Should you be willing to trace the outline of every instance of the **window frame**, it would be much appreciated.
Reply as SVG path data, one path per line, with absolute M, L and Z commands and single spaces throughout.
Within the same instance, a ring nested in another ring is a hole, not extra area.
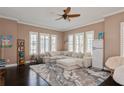
M 75 52 L 80 53 L 78 52 L 84 53 L 84 44 L 85 46 L 84 41 L 85 41 L 84 34 L 86 33 L 82 32 L 78 32 L 80 33 L 76 33 L 75 36 Z M 82 35 L 82 39 L 81 37 Z M 82 42 L 81 43 L 81 41 L 82 41 Z
M 39 33 L 39 39 L 40 43 L 39 46 L 40 54 L 42 54 L 46 52 L 50 52 L 51 51 L 50 48 L 50 40 L 51 42 L 50 38 L 50 34 L 44 33 Z M 45 52 L 41 52 L 41 36 L 45 37 L 44 38 L 43 43 L 44 41 L 43 45 L 44 43 L 43 47 L 43 51 Z M 48 42 L 48 51 L 46 51 L 46 42 L 47 38 L 46 40 L 47 36 L 49 41 Z
M 29 55 L 38 55 L 38 32 L 29 32 Z M 36 53 L 33 53 L 31 48 L 32 46 L 31 35 L 33 34 L 34 35 L 35 33 L 36 37 L 37 41 L 36 39 L 37 43 L 36 41 L 36 48 L 37 46 L 36 51 Z
M 74 50 L 74 36 L 75 35 L 72 34 L 68 35 L 68 50 L 69 52 L 73 52 Z M 71 51 L 70 46 L 71 44 L 72 49 Z M 73 40 L 70 40 L 70 36 L 72 39 Z
M 93 44 L 94 36 L 94 31 L 88 31 L 86 32 L 85 33 L 85 52 L 87 53 L 91 53 L 91 55 L 93 51 L 92 50 L 92 49 L 89 49 L 88 51 L 88 34 L 92 34 L 93 36 L 92 41 L 92 45 L 90 45 L 91 47 L 89 48 L 92 48 Z
M 57 51 L 57 35 L 51 35 L 50 42 L 51 40 L 50 45 L 51 43 L 51 49 L 49 49 L 53 52 Z M 52 37 L 53 38 L 55 39 L 55 42 L 53 43 Z M 52 49 L 54 45 L 54 49 L 52 51 Z

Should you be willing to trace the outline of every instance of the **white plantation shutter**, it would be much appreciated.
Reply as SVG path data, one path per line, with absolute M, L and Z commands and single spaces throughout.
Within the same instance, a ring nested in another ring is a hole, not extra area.
M 45 37 L 43 33 L 40 33 L 40 54 L 43 54 L 45 51 Z
M 86 52 L 91 53 L 92 53 L 92 46 L 94 38 L 94 31 L 90 31 L 86 32 Z
M 51 35 L 51 51 L 56 51 L 57 45 L 57 36 L 55 35 Z
M 48 34 L 40 33 L 40 54 L 42 54 L 46 52 L 49 52 L 50 50 L 50 35 Z
M 52 33 L 52 35 L 45 33 L 31 32 L 29 32 L 29 44 L 30 42 L 29 47 L 30 47 L 29 50 L 29 54 L 31 55 L 35 55 L 42 54 L 46 52 L 52 51 L 56 51 L 57 49 L 57 35 L 53 35 Z
M 68 38 L 68 51 L 73 51 L 73 35 L 69 35 Z
M 30 44 L 29 48 L 30 46 L 30 52 L 29 50 L 30 54 L 31 55 L 37 55 L 38 53 L 38 33 L 36 32 L 30 32 L 29 35 L 30 40 Z
M 50 35 L 49 34 L 45 34 L 45 52 L 49 52 L 50 50 Z
M 121 23 L 120 38 L 120 55 L 124 57 L 124 22 Z
M 83 53 L 84 51 L 84 32 L 80 33 L 76 33 L 75 36 L 75 52 L 79 52 Z

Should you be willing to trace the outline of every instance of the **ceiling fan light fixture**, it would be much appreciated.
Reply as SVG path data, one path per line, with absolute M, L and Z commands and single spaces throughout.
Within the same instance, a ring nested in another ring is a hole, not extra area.
M 69 14 L 71 10 L 71 7 L 68 7 L 62 11 L 65 13 L 63 15 L 57 14 L 60 16 L 61 16 L 63 17 L 56 19 L 59 20 L 63 18 L 64 20 L 68 19 L 68 21 L 71 21 L 70 18 L 79 17 L 81 15 L 79 14 Z

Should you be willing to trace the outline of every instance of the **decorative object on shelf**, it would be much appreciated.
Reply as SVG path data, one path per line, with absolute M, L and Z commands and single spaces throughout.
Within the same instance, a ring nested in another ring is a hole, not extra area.
M 99 32 L 98 35 L 98 39 L 104 39 L 104 32 Z
M 12 35 L 0 35 L 0 47 L 3 48 L 11 48 L 12 46 L 12 42 L 13 38 Z
M 25 64 L 25 43 L 23 39 L 18 39 L 17 42 L 17 61 L 18 65 L 22 65 Z
M 0 67 L 5 67 L 6 63 L 5 59 L 0 59 Z

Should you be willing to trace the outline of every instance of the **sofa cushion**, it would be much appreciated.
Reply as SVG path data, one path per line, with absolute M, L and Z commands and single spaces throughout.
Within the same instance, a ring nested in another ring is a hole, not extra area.
M 64 56 L 68 56 L 68 52 L 66 51 L 64 51 L 63 54 Z
M 68 55 L 66 56 L 72 57 L 72 52 L 68 52 Z
M 83 58 L 84 54 L 82 53 L 78 53 L 78 58 Z
M 73 52 L 72 55 L 72 57 L 77 58 L 78 58 L 79 54 L 78 56 L 78 53 Z
M 86 53 L 85 52 L 84 57 L 91 57 L 91 53 Z
M 77 66 L 82 66 L 82 59 L 76 58 L 71 58 L 73 59 L 69 58 L 71 59 L 63 59 L 57 60 L 57 64 L 61 64 L 62 65 L 70 67 L 69 66 L 79 65 Z
M 83 65 L 86 69 L 87 68 L 92 66 L 92 58 L 90 57 L 84 57 L 83 60 Z
M 58 55 L 57 52 L 50 52 L 49 54 L 52 56 L 54 56 Z
M 66 58 L 66 56 L 58 55 L 57 56 L 53 56 L 49 58 L 51 59 L 55 59 L 54 60 Z
M 46 56 L 51 56 L 50 52 L 46 52 Z

